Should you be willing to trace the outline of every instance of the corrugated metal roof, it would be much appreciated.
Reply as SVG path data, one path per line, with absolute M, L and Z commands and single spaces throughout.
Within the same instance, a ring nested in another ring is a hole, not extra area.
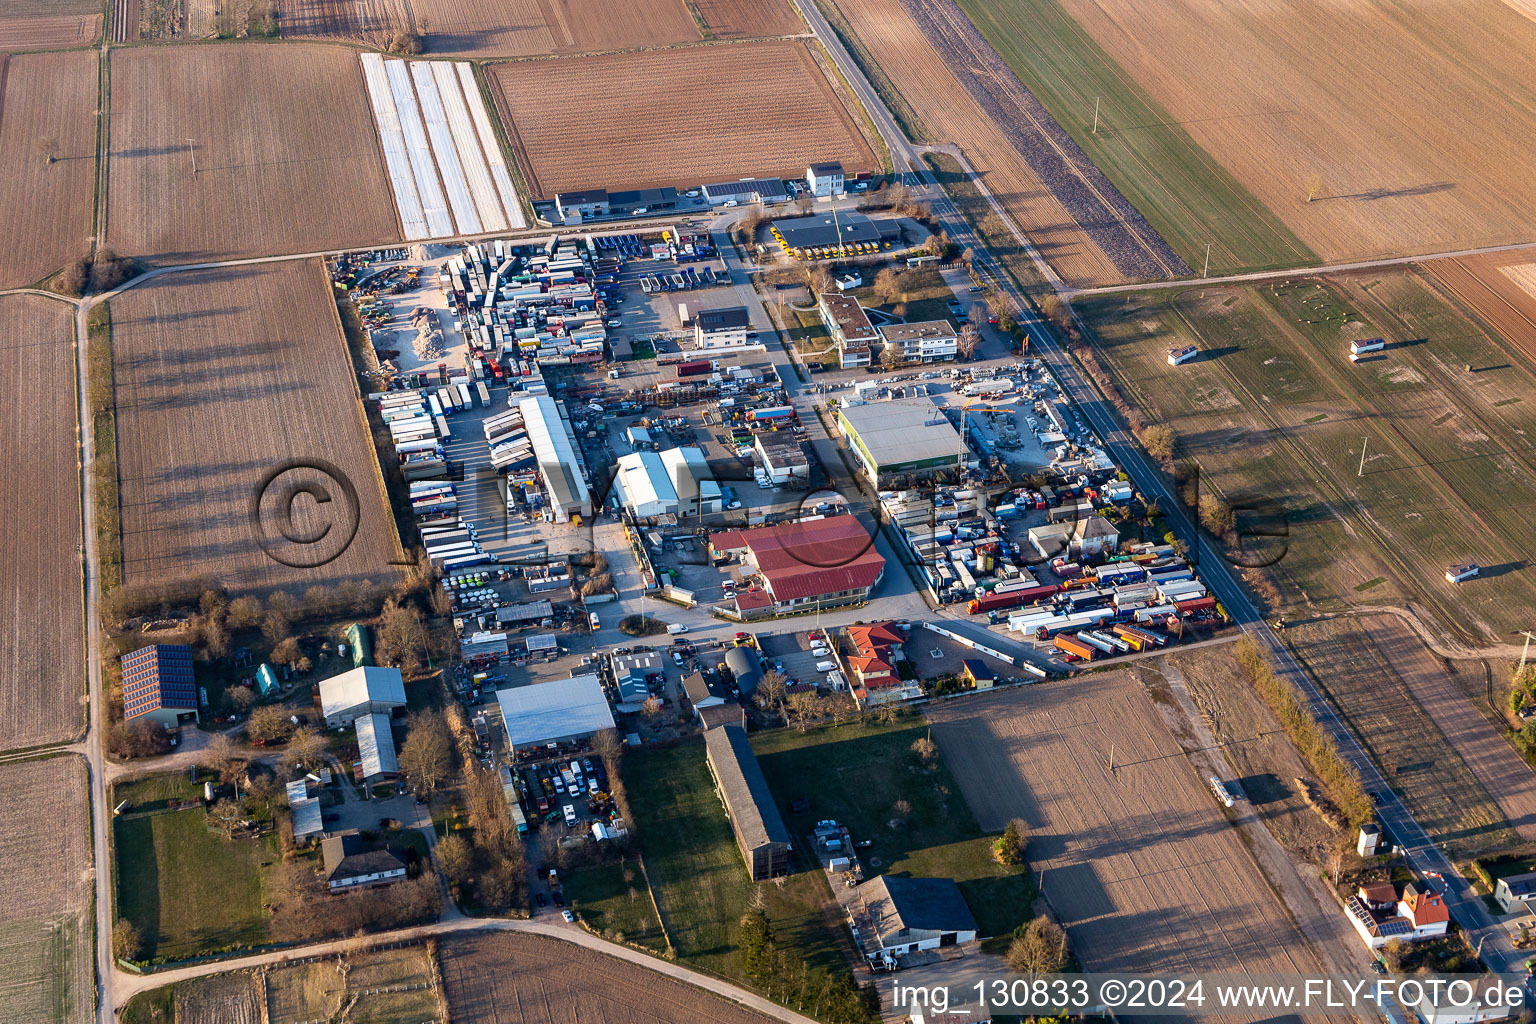
M 614 726 L 614 721 L 597 675 L 587 674 L 566 679 L 498 690 L 497 694 L 510 744 L 515 748 L 563 738 L 592 733 Z
M 399 769 L 393 739 L 389 716 L 381 712 L 358 717 L 355 723 L 360 758 L 365 779 L 387 774 L 397 774 Z

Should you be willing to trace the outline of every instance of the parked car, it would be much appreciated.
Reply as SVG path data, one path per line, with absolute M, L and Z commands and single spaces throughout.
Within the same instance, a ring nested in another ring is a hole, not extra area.
M 563 919 L 568 923 L 575 923 L 575 918 L 573 912 L 568 909 L 562 912 Z

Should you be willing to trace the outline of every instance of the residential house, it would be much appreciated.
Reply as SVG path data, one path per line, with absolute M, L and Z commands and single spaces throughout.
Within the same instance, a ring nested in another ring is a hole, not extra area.
M 744 306 L 699 310 L 694 319 L 695 343 L 698 349 L 715 349 L 745 346 L 750 328 L 749 312 Z
M 868 625 L 848 626 L 843 632 L 850 653 L 838 652 L 851 693 L 860 708 L 914 698 L 922 693 L 916 679 L 903 681 L 898 666 L 906 659 L 901 647 L 905 639 L 893 622 L 887 621 Z
M 406 865 L 388 849 L 374 849 L 354 831 L 327 837 L 322 843 L 322 855 L 328 887 L 333 892 L 386 884 L 406 877 Z
M 840 196 L 846 193 L 845 173 L 840 162 L 820 162 L 809 165 L 807 169 L 806 181 L 809 191 L 818 198 L 826 198 Z
M 890 969 L 899 966 L 899 957 L 920 951 L 960 945 L 975 941 L 979 935 L 977 925 L 955 881 L 947 878 L 909 878 L 881 875 L 858 886 L 856 898 L 849 906 L 851 919 L 857 928 L 861 951 L 873 967 Z
M 1443 895 L 1423 885 L 1411 883 L 1406 886 L 1398 907 L 1398 914 L 1413 925 L 1413 939 L 1436 937 L 1447 933 L 1450 917 Z
M 886 325 L 878 329 L 885 345 L 894 347 L 901 363 L 928 363 L 955 360 L 958 352 L 958 335 L 954 326 L 947 320 L 938 320 Z
M 1505 913 L 1513 913 L 1536 903 L 1536 871 L 1499 878 L 1496 883 L 1494 894 L 1496 900 Z
M 1072 533 L 1068 548 L 1073 557 L 1091 559 L 1114 554 L 1118 549 L 1120 538 L 1118 530 L 1102 516 L 1090 515 L 1072 522 Z

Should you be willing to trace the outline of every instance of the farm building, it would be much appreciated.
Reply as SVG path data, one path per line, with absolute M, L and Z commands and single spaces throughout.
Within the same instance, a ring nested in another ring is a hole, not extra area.
M 698 311 L 694 319 L 695 343 L 699 349 L 711 349 L 744 346 L 751 327 L 747 308 L 738 306 Z
M 766 601 L 761 606 L 783 613 L 864 602 L 883 577 L 885 562 L 864 525 L 854 515 L 838 515 L 825 518 L 802 520 L 746 530 L 711 533 L 710 546 L 713 557 L 734 556 L 760 576 Z M 759 611 L 743 601 L 750 592 L 739 589 L 734 600 L 745 618 Z
M 929 398 L 915 401 L 895 401 L 839 408 L 837 425 L 871 480 L 878 486 L 884 486 L 893 476 L 925 473 L 940 469 L 953 469 L 960 466 L 963 445 L 959 434 L 936 403 Z
M 1198 356 L 1200 350 L 1193 344 L 1169 349 L 1167 353 L 1167 363 L 1177 366 L 1192 360 Z
M 885 345 L 896 347 L 903 362 L 915 362 L 926 363 L 955 360 L 958 350 L 958 336 L 955 328 L 948 320 L 938 320 L 888 325 L 880 328 L 879 332 Z
M 322 844 L 322 854 L 328 887 L 332 891 L 348 890 L 391 883 L 406 876 L 406 866 L 395 854 L 385 849 L 371 849 L 356 831 L 326 837 Z
M 512 751 L 542 744 L 575 741 L 614 726 L 614 720 L 601 684 L 595 673 L 560 680 L 497 690 L 497 698 Z
M 583 465 L 576 455 L 577 449 L 571 427 L 554 400 L 546 394 L 520 400 L 518 405 L 546 490 L 548 506 L 555 522 L 567 522 L 576 517 L 590 517 L 592 511 L 590 494 Z
M 168 728 L 174 727 L 185 719 L 195 718 L 198 706 L 197 686 L 195 681 L 191 648 L 184 645 L 161 644 L 141 648 L 121 658 L 124 716 L 126 720 L 146 718 Z
M 354 723 L 359 751 L 357 774 L 361 781 L 369 785 L 390 780 L 398 776 L 399 768 L 393 737 L 389 713 L 377 712 L 357 716 Z
M 287 783 L 286 789 L 291 815 L 293 836 L 296 841 L 300 841 L 323 832 L 323 814 L 319 800 L 308 795 L 307 780 L 301 779 Z
M 871 345 L 879 335 L 858 300 L 850 296 L 828 293 L 818 297 L 818 307 L 830 334 L 839 349 L 842 368 L 868 366 L 871 360 Z
M 387 715 L 394 709 L 405 706 L 406 699 L 401 672 L 395 668 L 366 666 L 352 669 L 337 676 L 321 681 L 319 687 L 322 712 L 328 728 L 336 728 L 350 724 L 359 717 L 379 713 Z
M 807 167 L 806 182 L 812 194 L 819 198 L 835 197 L 845 194 L 846 188 L 844 170 L 840 162 L 816 162 Z
M 619 457 L 614 482 L 614 500 L 627 508 L 636 518 L 652 518 L 666 515 L 693 516 L 716 513 L 721 509 L 720 485 L 714 480 L 702 450 L 696 447 L 669 449 L 660 453 L 648 451 L 636 452 Z
M 649 686 L 652 679 L 661 680 L 666 674 L 660 655 L 652 651 L 643 651 L 634 653 L 611 656 L 611 665 L 621 705 L 639 705 L 649 697 Z
M 757 881 L 788 875 L 790 869 L 790 839 L 744 729 L 740 725 L 728 724 L 705 732 L 706 759 L 751 878 Z
M 793 480 L 808 481 L 810 473 L 810 464 L 802 443 L 794 438 L 768 433 L 758 433 L 754 445 L 763 469 L 772 485 L 781 486 Z
M 708 184 L 702 187 L 703 196 L 713 205 L 720 205 L 733 201 L 739 204 L 755 203 L 772 204 L 788 200 L 788 192 L 782 179 L 750 179 Z
M 881 875 L 860 886 L 849 913 L 859 927 L 861 950 L 873 966 L 895 967 L 898 957 L 919 951 L 957 945 L 974 941 L 978 935 L 977 925 L 956 883 L 948 878 L 901 878 Z
M 790 254 L 803 257 L 818 250 L 851 249 L 868 253 L 900 247 L 904 239 L 899 222 L 886 219 L 877 220 L 856 212 L 839 212 L 800 217 L 779 218 L 772 222 L 771 231 L 775 239 Z

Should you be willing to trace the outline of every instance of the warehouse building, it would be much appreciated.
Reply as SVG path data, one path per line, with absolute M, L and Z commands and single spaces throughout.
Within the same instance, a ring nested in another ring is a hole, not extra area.
M 802 257 L 817 250 L 841 249 L 867 253 L 903 247 L 903 237 L 899 222 L 887 219 L 876 220 L 859 213 L 841 210 L 834 213 L 775 219 L 771 226 L 773 236 L 787 252 Z
M 195 720 L 198 706 L 198 696 L 194 673 L 191 647 L 183 645 L 161 644 L 142 648 L 121 657 L 124 719 L 130 721 L 141 718 L 157 722 L 167 728 L 174 728 L 184 720 Z
M 696 447 L 670 449 L 661 452 L 641 451 L 621 456 L 617 462 L 613 491 L 615 502 L 629 510 L 636 518 L 647 519 L 670 515 L 683 517 L 713 514 L 721 511 L 721 490 L 710 469 L 703 451 Z
M 357 779 L 367 785 L 388 781 L 398 777 L 399 767 L 393 738 L 390 715 L 386 713 L 371 713 L 357 717 L 354 723 L 359 752 L 356 774 Z
M 587 738 L 597 732 L 614 727 L 614 720 L 597 674 L 586 674 L 565 679 L 497 690 L 497 697 L 512 752 L 542 744 L 572 742 Z
M 664 187 L 611 192 L 603 189 L 592 189 L 558 193 L 555 198 L 555 211 L 559 220 L 566 225 L 575 225 L 592 219 L 641 215 L 675 210 L 677 206 L 676 188 Z
M 761 583 L 737 587 L 733 600 L 741 618 L 751 618 L 866 602 L 884 575 L 885 561 L 876 549 L 870 533 L 855 515 L 839 515 L 807 519 L 747 530 L 715 532 L 709 536 L 712 557 L 734 557 L 761 579 Z
M 790 839 L 744 729 L 740 725 L 728 724 L 705 731 L 707 762 L 751 878 L 759 881 L 787 875 L 790 870 Z
M 702 186 L 703 195 L 710 203 L 717 206 L 732 201 L 741 204 L 756 203 L 771 204 L 786 201 L 789 197 L 783 181 L 778 179 L 744 179 L 736 181 L 710 184 Z
M 868 366 L 871 361 L 871 346 L 879 335 L 858 300 L 849 295 L 828 293 L 818 297 L 818 307 L 829 333 L 839 350 L 842 368 Z
M 819 198 L 840 196 L 846 193 L 845 173 L 840 162 L 822 162 L 809 165 L 807 169 L 806 182 L 811 193 Z
M 749 311 L 743 306 L 698 311 L 694 319 L 695 343 L 699 349 L 712 349 L 745 346 L 750 328 Z
M 898 475 L 924 474 L 942 469 L 957 469 L 961 463 L 962 442 L 959 434 L 938 405 L 931 398 L 913 401 L 894 401 L 840 408 L 837 420 L 838 430 L 847 440 L 866 473 L 878 488 L 884 486 Z
M 850 915 L 857 926 L 861 950 L 872 966 L 889 968 L 897 965 L 897 958 L 912 953 L 973 942 L 979 937 L 976 922 L 955 880 L 946 878 L 906 878 L 881 875 L 859 886 L 856 900 L 850 908 Z
M 319 689 L 322 713 L 328 728 L 338 728 L 351 724 L 360 717 L 380 713 L 387 715 L 407 702 L 400 670 L 396 668 L 365 666 L 353 669 L 320 682 Z
M 793 481 L 809 481 L 810 465 L 803 443 L 792 437 L 787 437 L 777 433 L 759 433 L 755 439 L 754 446 L 765 474 L 773 486 L 782 486 Z
M 958 350 L 958 336 L 955 328 L 948 320 L 938 320 L 888 325 L 880 328 L 879 332 L 885 345 L 894 347 L 899 353 L 902 362 L 915 363 L 927 363 L 955 360 Z
M 545 484 L 549 511 L 554 522 L 568 522 L 580 517 L 589 518 L 591 514 L 591 499 L 582 462 L 578 457 L 572 429 L 554 400 L 546 394 L 522 399 L 517 405 L 537 462 L 540 475 Z

